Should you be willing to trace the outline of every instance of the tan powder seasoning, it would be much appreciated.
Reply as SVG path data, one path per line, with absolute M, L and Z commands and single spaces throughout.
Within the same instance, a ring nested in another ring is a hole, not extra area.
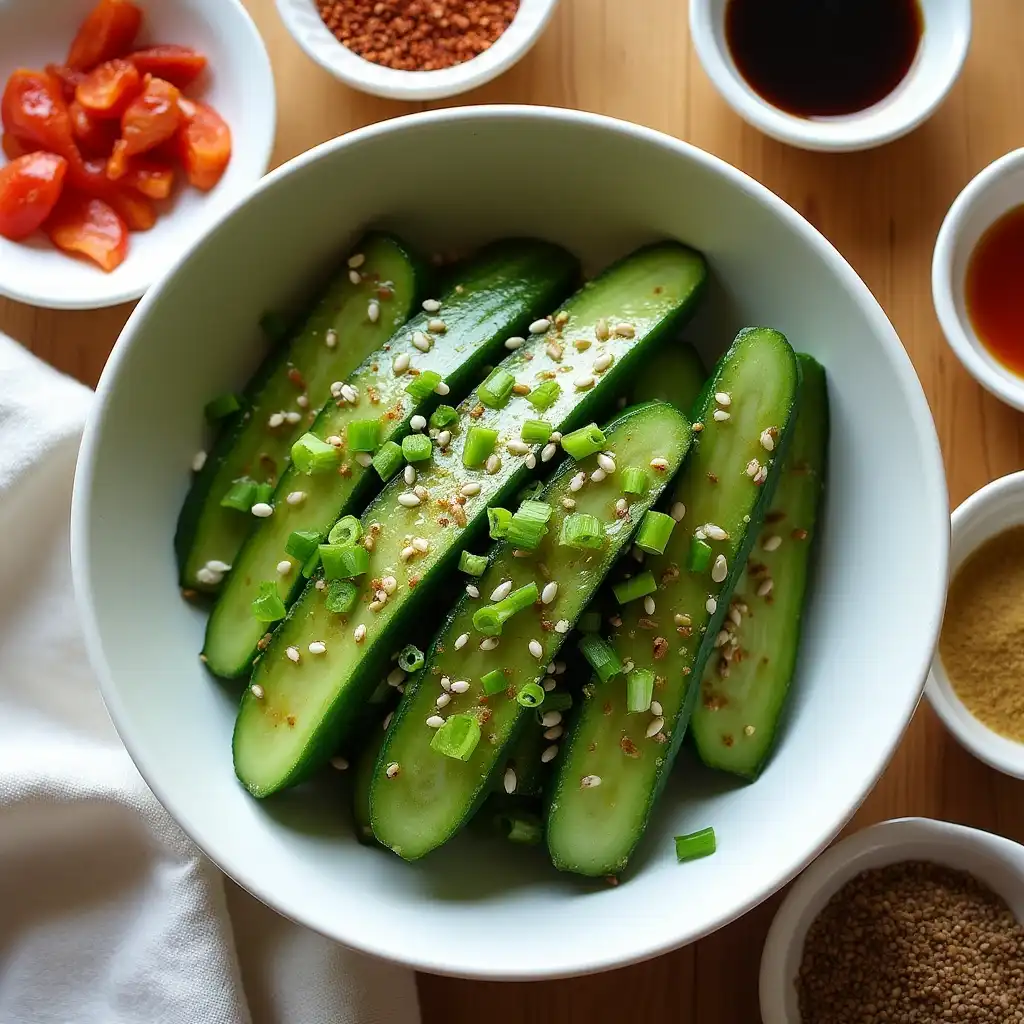
M 1013 740 L 1024 742 L 1024 527 L 1015 527 L 990 539 L 968 558 L 958 571 L 950 587 L 939 644 L 941 660 L 952 687 L 969 711 L 989 728 Z

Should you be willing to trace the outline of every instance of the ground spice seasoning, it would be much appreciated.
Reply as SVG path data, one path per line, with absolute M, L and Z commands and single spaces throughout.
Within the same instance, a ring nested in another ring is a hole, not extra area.
M 444 69 L 467 61 L 487 50 L 510 25 L 519 7 L 519 0 L 316 0 L 323 22 L 344 46 L 368 61 L 397 70 L 424 71 Z
M 940 1024 L 947 1021 L 986 1024 L 1020 1024 L 1024 1021 L 1024 931 L 1002 899 L 969 874 L 924 861 L 908 861 L 860 873 L 835 894 L 808 930 L 797 982 L 801 1024 Z

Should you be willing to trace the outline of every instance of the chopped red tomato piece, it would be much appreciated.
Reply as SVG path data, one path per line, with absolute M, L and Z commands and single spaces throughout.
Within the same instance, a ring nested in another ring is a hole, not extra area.
M 113 208 L 124 221 L 131 231 L 146 231 L 153 227 L 157 219 L 156 211 L 151 200 L 143 195 L 133 190 L 125 188 L 113 188 L 104 197 L 105 201 Z
M 187 101 L 181 105 L 188 119 L 177 135 L 179 154 L 191 185 L 204 191 L 209 191 L 219 182 L 230 160 L 232 151 L 232 139 L 229 126 L 212 107 L 201 102 Z
M 81 255 L 93 260 L 105 271 L 113 271 L 126 257 L 128 245 L 128 229 L 121 217 L 104 201 L 69 191 L 63 195 L 52 213 L 43 226 L 54 245 L 65 252 Z
M 105 177 L 111 181 L 118 181 L 126 174 L 128 169 L 127 144 L 124 139 L 117 139 L 115 143 L 111 154 L 106 164 Z
M 142 21 L 142 11 L 128 0 L 101 0 L 82 24 L 71 46 L 66 63 L 69 68 L 81 71 L 89 71 L 104 61 L 123 56 L 130 51 Z
M 189 47 L 169 44 L 152 47 L 129 54 L 129 58 L 136 66 L 141 74 L 150 74 L 170 82 L 180 88 L 184 88 L 191 84 L 205 69 L 207 60 L 205 56 Z
M 34 146 L 65 157 L 74 166 L 81 162 L 74 142 L 68 110 L 56 81 L 43 73 L 19 68 L 10 76 L 0 103 L 0 114 L 5 131 L 15 136 L 24 144 Z
M 147 76 L 142 93 L 133 100 L 123 114 L 121 121 L 121 135 L 124 142 L 124 156 L 132 156 L 148 151 L 176 134 L 184 115 L 179 105 L 180 91 L 174 85 L 161 79 Z
M 38 152 L 22 156 L 0 169 L 0 235 L 13 241 L 19 241 L 26 238 L 39 228 L 51 213 L 60 198 L 68 165 L 66 159 L 53 154 Z
M 124 187 L 131 188 L 151 199 L 165 199 L 169 197 L 173 187 L 175 172 L 173 168 L 167 164 L 141 158 L 135 158 L 130 163 L 121 183 Z
M 96 157 L 106 157 L 110 155 L 118 138 L 119 126 L 116 121 L 93 118 L 79 102 L 73 100 L 69 105 L 68 110 L 74 137 L 84 155 Z
M 134 64 L 127 60 L 116 58 L 96 66 L 76 88 L 76 100 L 91 116 L 99 118 L 120 118 L 130 103 L 142 89 L 142 77 Z
M 74 99 L 76 87 L 86 78 L 85 72 L 74 70 L 64 65 L 48 64 L 45 69 L 47 75 L 60 83 L 65 102 L 69 102 Z

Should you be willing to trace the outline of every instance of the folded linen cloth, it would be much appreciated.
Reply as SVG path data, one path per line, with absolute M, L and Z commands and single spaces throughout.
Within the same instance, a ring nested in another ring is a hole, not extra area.
M 82 429 L 92 392 L 53 370 L 0 333 L 0 1024 L 232 1024 L 274 1022 L 294 1024 L 418 1024 L 419 1014 L 413 973 L 352 952 L 280 917 L 225 879 L 178 828 L 146 787 L 110 724 L 86 659 L 73 601 L 68 540 L 72 478 Z

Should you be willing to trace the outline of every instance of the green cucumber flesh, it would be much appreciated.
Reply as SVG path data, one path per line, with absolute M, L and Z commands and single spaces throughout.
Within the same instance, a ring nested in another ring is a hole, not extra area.
M 347 425 L 355 420 L 377 418 L 380 444 L 406 435 L 412 415 L 428 415 L 442 399 L 433 394 L 417 402 L 405 389 L 412 379 L 410 371 L 439 373 L 451 391 L 447 401 L 457 402 L 483 373 L 483 366 L 504 351 L 503 341 L 527 329 L 529 324 L 570 291 L 577 279 L 578 263 L 568 252 L 550 243 L 530 240 L 512 240 L 491 245 L 465 264 L 457 285 L 441 296 L 441 310 L 416 314 L 348 376 L 346 383 L 355 391 L 357 402 L 329 400 L 309 430 L 323 440 L 333 436 L 345 441 Z M 309 476 L 290 464 L 282 475 L 272 499 L 273 515 L 260 521 L 237 556 L 209 619 L 203 651 L 208 669 L 221 677 L 234 678 L 248 674 L 267 626 L 254 618 L 250 610 L 263 582 L 273 580 L 286 608 L 297 598 L 305 582 L 299 562 L 285 553 L 285 544 L 293 530 L 315 530 L 323 536 L 342 515 L 361 511 L 381 484 L 377 471 L 357 454 L 344 450 L 338 472 Z M 432 340 L 430 350 L 423 353 L 412 338 Z M 429 332 L 429 322 L 441 319 L 445 332 Z M 410 369 L 395 372 L 396 360 L 407 361 Z M 291 566 L 285 575 L 278 572 L 279 562 Z M 288 495 L 302 495 L 301 502 L 290 504 Z
M 515 696 L 526 684 L 540 683 L 575 622 L 620 554 L 626 549 L 640 521 L 682 463 L 692 436 L 688 418 L 666 403 L 653 403 L 625 412 L 607 428 L 605 449 L 620 467 L 664 460 L 664 468 L 652 471 L 652 482 L 645 495 L 624 497 L 618 472 L 593 482 L 599 454 L 577 461 L 567 459 L 538 498 L 553 507 L 548 533 L 530 557 L 517 557 L 508 542 L 499 543 L 486 572 L 475 583 L 480 596 L 464 595 L 433 642 L 426 665 L 406 690 L 379 756 L 371 789 L 371 823 L 377 840 L 408 860 L 418 859 L 444 843 L 463 827 L 489 792 L 496 772 L 504 770 L 521 728 L 534 724 L 535 709 L 521 707 Z M 557 589 L 551 604 L 536 603 L 505 622 L 500 637 L 487 637 L 473 628 L 473 615 L 499 586 L 516 590 L 533 582 L 541 593 L 553 581 Z M 482 739 L 466 762 L 446 757 L 430 748 L 435 732 L 426 720 L 461 713 L 473 713 L 481 724 Z M 605 545 L 598 550 L 560 545 L 559 536 L 564 517 L 579 513 L 594 515 L 605 528 Z M 495 669 L 503 674 L 507 689 L 487 697 L 480 679 Z M 460 681 L 470 685 L 463 694 L 451 689 Z M 575 490 L 581 472 L 587 483 Z M 461 648 L 455 646 L 461 636 L 468 638 Z M 567 500 L 575 503 L 571 511 L 563 506 Z M 617 501 L 629 502 L 617 512 Z M 450 693 L 441 687 L 448 678 Z
M 691 415 L 696 401 L 704 388 L 708 375 L 700 357 L 690 343 L 670 342 L 662 346 L 643 367 L 630 392 L 630 404 L 653 400 L 664 401 L 673 405 L 687 416 Z
M 538 413 L 523 395 L 514 394 L 502 409 L 479 406 L 474 395 L 462 403 L 449 445 L 417 468 L 417 483 L 427 497 L 419 507 L 406 507 L 400 499 L 409 489 L 400 478 L 392 482 L 365 510 L 361 523 L 373 546 L 369 572 L 361 579 L 358 609 L 347 617 L 327 613 L 321 581 L 310 583 L 277 629 L 254 670 L 251 688 L 244 693 L 233 738 L 235 772 L 253 795 L 263 797 L 302 780 L 337 749 L 359 709 L 414 626 L 433 610 L 437 590 L 457 565 L 460 553 L 487 530 L 486 506 L 511 500 L 528 479 L 530 456 L 508 452 L 508 441 L 518 442 L 522 422 Z M 565 383 L 544 416 L 557 429 L 565 431 L 590 422 L 608 405 L 653 341 L 677 329 L 696 306 L 707 275 L 701 255 L 676 243 L 663 243 L 638 251 L 604 272 L 561 306 L 565 317 L 546 334 L 532 334 L 499 365 L 524 385 L 533 386 L 552 377 Z M 468 431 L 474 425 L 499 432 L 492 466 L 464 467 L 462 458 Z M 607 355 L 614 359 L 591 387 L 577 387 L 574 382 Z M 634 329 L 596 340 L 596 327 L 608 319 L 630 323 Z M 383 605 L 374 600 L 374 580 L 380 585 L 387 576 L 395 580 L 395 591 Z M 308 654 L 311 641 L 327 644 L 324 655 Z M 286 653 L 295 646 L 301 661 L 293 664 Z M 455 503 L 461 511 L 454 513 L 437 502 Z M 476 493 L 463 498 L 465 488 Z
M 730 597 L 772 495 L 798 400 L 799 366 L 788 341 L 775 330 L 755 328 L 741 331 L 698 398 L 700 431 L 665 509 L 686 508 L 662 556 L 646 556 L 644 564 L 658 582 L 653 612 L 645 598 L 625 604 L 609 621 L 609 639 L 624 664 L 655 672 L 654 697 L 663 713 L 626 713 L 626 683 L 620 675 L 604 684 L 589 684 L 563 747 L 550 798 L 546 831 L 549 851 L 557 868 L 597 877 L 621 873 L 642 834 L 680 746 L 698 691 L 703 667 L 730 612 Z M 713 552 L 712 564 L 700 573 L 686 569 L 688 551 L 695 536 L 704 535 Z M 768 470 L 760 485 L 749 474 L 752 459 Z M 712 574 L 719 555 L 725 559 L 725 577 L 718 583 Z M 772 430 L 772 454 L 761 443 L 762 432 Z M 599 777 L 600 785 L 581 788 L 582 778 Z
M 243 413 L 225 426 L 190 488 L 177 523 L 175 542 L 182 588 L 212 592 L 218 588 L 203 571 L 211 561 L 231 566 L 257 518 L 249 514 L 219 505 L 234 480 L 247 475 L 259 483 L 275 483 L 283 471 L 292 445 L 330 396 L 330 383 L 347 376 L 409 317 L 426 284 L 424 267 L 397 238 L 375 232 L 363 238 L 353 253 L 364 256 L 358 285 L 352 282 L 347 264 L 343 266 L 291 342 L 271 352 L 246 388 Z M 269 427 L 270 417 L 277 413 L 299 415 L 296 422 Z M 380 316 L 372 323 L 368 315 L 370 301 L 377 300 Z M 390 288 L 380 292 L 382 283 L 390 281 Z
M 693 714 L 692 727 L 698 753 L 706 765 L 753 779 L 761 773 L 771 751 L 797 661 L 801 623 L 826 472 L 829 420 L 826 377 L 823 368 L 808 355 L 799 354 L 802 376 L 799 412 L 772 506 L 735 592 L 734 602 L 747 608 L 736 634 L 739 645 L 731 661 L 714 654 L 706 666 L 700 696 Z

